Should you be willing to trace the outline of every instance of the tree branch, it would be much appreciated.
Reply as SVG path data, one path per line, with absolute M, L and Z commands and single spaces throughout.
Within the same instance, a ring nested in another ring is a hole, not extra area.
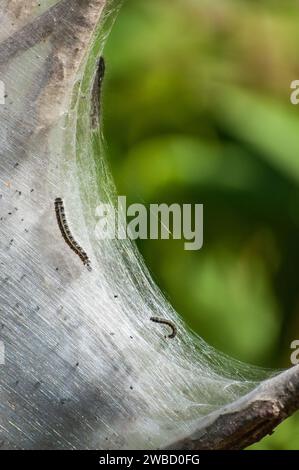
M 276 426 L 299 409 L 299 366 L 296 366 L 264 382 L 254 390 L 245 396 L 235 402 L 208 416 L 204 421 L 200 423 L 196 431 L 186 438 L 175 443 L 167 448 L 172 449 L 205 450 L 237 450 L 242 449 L 258 441 L 268 434 L 272 433 Z

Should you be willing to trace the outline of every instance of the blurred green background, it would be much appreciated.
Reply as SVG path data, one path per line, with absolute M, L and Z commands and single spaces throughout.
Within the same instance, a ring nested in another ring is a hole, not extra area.
M 199 251 L 185 251 L 181 240 L 139 241 L 139 247 L 156 282 L 188 324 L 213 346 L 243 361 L 268 367 L 290 367 L 291 341 L 299 338 L 299 292 L 298 288 L 299 238 L 299 107 L 290 103 L 290 83 L 299 77 L 299 5 L 297 0 L 125 0 L 105 50 L 107 73 L 104 88 L 104 124 L 108 153 L 119 193 L 128 197 L 128 203 L 204 203 L 204 247 Z M 279 427 L 275 433 L 251 448 L 266 449 L 299 449 L 299 415 L 295 415 Z

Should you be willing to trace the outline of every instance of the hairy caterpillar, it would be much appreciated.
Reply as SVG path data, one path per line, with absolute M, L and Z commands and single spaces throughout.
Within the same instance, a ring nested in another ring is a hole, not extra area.
M 150 320 L 156 323 L 164 324 L 169 326 L 172 330 L 172 333 L 167 336 L 169 338 L 173 338 L 175 337 L 177 333 L 177 329 L 173 322 L 169 321 L 171 320 L 166 320 L 161 318 L 155 317 L 151 317 Z
M 105 73 L 105 62 L 102 56 L 97 60 L 97 69 L 93 84 L 91 95 L 91 125 L 93 129 L 99 128 L 99 119 L 101 111 L 101 88 Z
M 55 198 L 55 209 L 58 225 L 60 229 L 62 235 L 64 239 L 69 246 L 80 258 L 89 271 L 91 271 L 90 261 L 88 256 L 86 253 L 79 245 L 75 240 L 71 233 L 66 220 L 65 212 L 63 202 L 61 198 Z

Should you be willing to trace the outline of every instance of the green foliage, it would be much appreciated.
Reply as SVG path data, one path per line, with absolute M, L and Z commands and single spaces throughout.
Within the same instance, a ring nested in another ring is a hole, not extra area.
M 205 0 L 127 0 L 106 47 L 107 71 L 104 105 L 105 128 L 108 150 L 119 192 L 127 195 L 129 202 L 204 203 L 204 246 L 200 252 L 185 252 L 181 241 L 141 241 L 139 246 L 157 282 L 191 327 L 211 344 L 227 353 L 245 361 L 271 367 L 290 367 L 290 342 L 299 338 L 298 240 L 299 216 L 299 108 L 290 104 L 290 82 L 299 78 L 298 31 L 299 9 L 296 0 L 274 1 L 224 0 L 217 2 Z M 281 425 L 276 433 L 254 447 L 272 449 L 299 449 L 298 429 L 299 418 L 296 416 Z

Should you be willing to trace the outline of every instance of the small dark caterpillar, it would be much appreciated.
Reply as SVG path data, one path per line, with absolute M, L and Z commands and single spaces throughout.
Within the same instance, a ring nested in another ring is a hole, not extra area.
M 66 219 L 63 202 L 61 198 L 55 198 L 55 209 L 57 221 L 62 235 L 65 241 L 69 246 L 80 258 L 89 271 L 93 270 L 90 265 L 90 261 L 88 256 L 84 250 L 78 244 L 73 237 L 68 226 Z
M 151 317 L 150 320 L 156 323 L 164 324 L 168 326 L 172 329 L 172 333 L 167 336 L 169 338 L 173 338 L 175 337 L 177 333 L 177 329 L 173 322 L 172 322 L 169 320 L 164 319 L 156 317 Z
M 97 69 L 93 84 L 91 95 L 91 124 L 93 129 L 99 128 L 99 120 L 101 112 L 101 93 L 102 83 L 104 78 L 105 72 L 105 62 L 103 57 L 100 57 L 97 62 Z

